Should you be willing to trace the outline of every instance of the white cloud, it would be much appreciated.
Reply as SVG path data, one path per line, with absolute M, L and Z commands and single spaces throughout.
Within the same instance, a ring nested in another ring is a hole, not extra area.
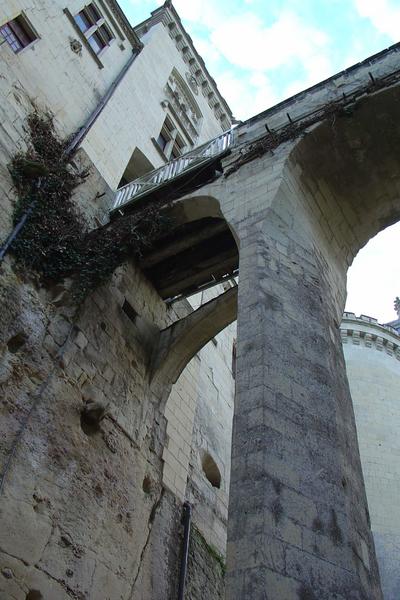
M 234 72 L 230 71 L 224 71 L 218 74 L 217 80 L 219 89 L 230 105 L 234 115 L 238 118 L 243 120 L 252 116 L 276 104 L 278 99 L 266 75 L 262 73 L 254 72 L 243 78 L 238 78 Z
M 290 97 L 324 80 L 332 75 L 332 65 L 330 60 L 326 55 L 320 54 L 322 55 L 315 55 L 310 58 L 307 65 L 306 74 L 305 78 L 299 79 L 292 82 L 286 87 L 283 94 L 284 98 Z
M 329 56 L 329 38 L 324 32 L 306 23 L 292 12 L 284 11 L 271 26 L 267 27 L 256 14 L 248 12 L 238 15 L 234 15 L 219 23 L 211 32 L 209 46 L 232 65 L 232 70 L 216 77 L 221 90 L 232 106 L 234 113 L 240 118 L 246 118 L 264 110 L 280 100 L 322 80 L 331 75 L 333 70 Z M 297 65 L 304 75 L 278 94 L 271 83 L 272 71 L 282 67 Z
M 154 4 L 153 0 L 129 0 L 129 4 L 130 4 L 133 6 L 140 6 L 147 5 L 149 6 L 149 10 L 153 10 L 153 4 Z M 158 4 L 161 4 L 163 2 L 158 2 Z
M 348 272 L 348 296 L 345 309 L 354 312 L 358 315 L 363 314 L 377 318 L 381 323 L 396 319 L 396 314 L 393 308 L 393 302 L 396 296 L 400 296 L 400 264 L 393 249 L 398 248 L 400 239 L 400 223 L 399 223 L 384 230 L 371 240 L 358 254 Z
M 212 32 L 211 41 L 230 63 L 245 69 L 261 71 L 278 68 L 283 65 L 295 63 L 301 61 L 307 69 L 307 62 L 327 49 L 328 39 L 325 33 L 307 24 L 293 13 L 284 11 L 270 27 L 266 27 L 260 18 L 254 14 L 248 12 L 241 15 L 234 15 L 218 25 Z
M 226 16 L 216 2 L 208 0 L 174 0 L 174 6 L 182 20 L 188 20 L 203 25 L 208 28 L 211 29 L 215 28 Z
M 388 35 L 393 41 L 398 41 L 400 37 L 399 25 L 400 21 L 400 7 L 396 7 L 388 0 L 354 0 L 355 7 L 359 15 L 370 20 L 372 24 L 380 33 Z
M 197 51 L 203 59 L 205 63 L 207 68 L 211 74 L 215 73 L 218 68 L 218 65 L 221 59 L 221 55 L 219 52 L 207 39 L 198 37 L 199 36 L 193 36 L 192 39 L 195 47 Z

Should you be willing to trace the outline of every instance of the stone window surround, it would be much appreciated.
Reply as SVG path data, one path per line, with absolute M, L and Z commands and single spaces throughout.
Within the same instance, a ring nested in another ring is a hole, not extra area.
M 169 109 L 185 133 L 191 144 L 194 145 L 196 140 L 199 136 L 201 129 L 203 120 L 203 116 L 191 92 L 179 72 L 174 67 L 164 89 L 166 94 L 166 99 L 162 102 L 162 106 Z
M 76 23 L 97 55 L 99 56 L 105 50 L 106 50 L 115 39 L 114 35 L 108 26 L 103 16 L 93 1 L 83 7 L 74 17 Z M 95 41 L 95 46 L 93 43 Z
M 0 45 L 7 44 L 14 54 L 20 54 L 25 51 L 33 47 L 40 39 L 39 35 L 27 17 L 25 11 L 21 10 L 17 15 L 5 22 L 0 25 L 2 27 L 9 24 L 17 19 L 21 19 L 24 27 L 28 33 L 33 39 L 26 45 L 17 50 L 13 49 L 11 45 L 7 41 L 5 37 L 0 34 Z
M 99 69 L 105 68 L 100 58 L 110 45 L 115 41 L 115 37 L 109 25 L 105 20 L 103 16 L 102 20 L 98 22 L 101 25 L 106 24 L 109 32 L 113 36 L 108 45 L 105 46 L 98 54 L 94 51 L 92 47 L 88 41 L 87 32 L 85 33 L 80 29 L 75 20 L 75 16 L 70 12 L 68 8 L 64 8 L 63 11 L 67 17 L 74 29 L 80 40 L 89 53 L 92 57 L 96 63 Z M 95 3 L 91 2 L 95 7 L 97 11 L 101 14 L 101 11 L 97 7 Z M 83 11 L 88 5 L 85 5 L 77 14 Z M 92 27 L 89 31 L 92 33 L 96 31 Z

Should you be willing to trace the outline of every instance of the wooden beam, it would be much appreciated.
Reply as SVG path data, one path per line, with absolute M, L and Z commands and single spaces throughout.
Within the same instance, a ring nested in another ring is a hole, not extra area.
M 161 297 L 165 299 L 183 293 L 188 293 L 199 286 L 210 282 L 214 277 L 219 278 L 225 274 L 231 273 L 238 265 L 238 259 L 236 247 L 227 250 L 227 251 L 205 261 L 195 269 L 191 269 L 180 273 L 176 278 L 168 278 L 155 284 Z
M 237 249 L 236 244 L 230 230 L 227 230 L 209 240 L 204 240 L 195 246 L 169 258 L 153 267 L 144 271 L 146 276 L 153 281 L 166 281 L 170 280 L 172 282 L 181 278 L 181 273 L 198 268 L 200 270 L 205 262 L 210 261 L 214 263 L 218 255 L 232 249 L 237 253 Z
M 177 238 L 174 242 L 169 239 L 163 246 L 152 251 L 139 261 L 139 264 L 142 269 L 148 269 L 155 266 L 161 262 L 186 250 L 195 246 L 199 243 L 205 240 L 208 240 L 220 233 L 227 230 L 227 226 L 226 222 L 219 220 L 218 222 L 209 224 L 198 231 L 194 231 L 189 234 Z

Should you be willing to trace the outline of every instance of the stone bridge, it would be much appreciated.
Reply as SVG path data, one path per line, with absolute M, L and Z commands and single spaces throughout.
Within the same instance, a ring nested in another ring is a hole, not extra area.
M 339 327 L 346 297 L 346 272 L 357 252 L 377 233 L 400 218 L 400 68 L 400 47 L 396 45 L 246 121 L 235 129 L 230 145 L 179 171 L 161 174 L 143 193 L 120 195 L 112 215 L 136 210 L 146 202 L 156 202 L 173 216 L 174 229 L 142 259 L 142 268 L 165 299 L 178 297 L 240 273 L 238 285 L 161 333 L 153 359 L 153 385 L 170 377 L 173 382 L 196 351 L 229 322 L 238 319 L 237 367 L 227 554 L 227 599 L 232 600 L 377 600 L 382 598 L 357 443 L 353 409 L 344 366 Z

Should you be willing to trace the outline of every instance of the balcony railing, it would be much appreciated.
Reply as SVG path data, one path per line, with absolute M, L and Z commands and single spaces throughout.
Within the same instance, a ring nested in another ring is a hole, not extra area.
M 164 185 L 172 180 L 182 176 L 201 165 L 203 165 L 222 154 L 233 144 L 233 131 L 230 130 L 188 153 L 181 156 L 120 188 L 117 192 L 112 210 L 114 211 L 148 194 L 155 189 Z

